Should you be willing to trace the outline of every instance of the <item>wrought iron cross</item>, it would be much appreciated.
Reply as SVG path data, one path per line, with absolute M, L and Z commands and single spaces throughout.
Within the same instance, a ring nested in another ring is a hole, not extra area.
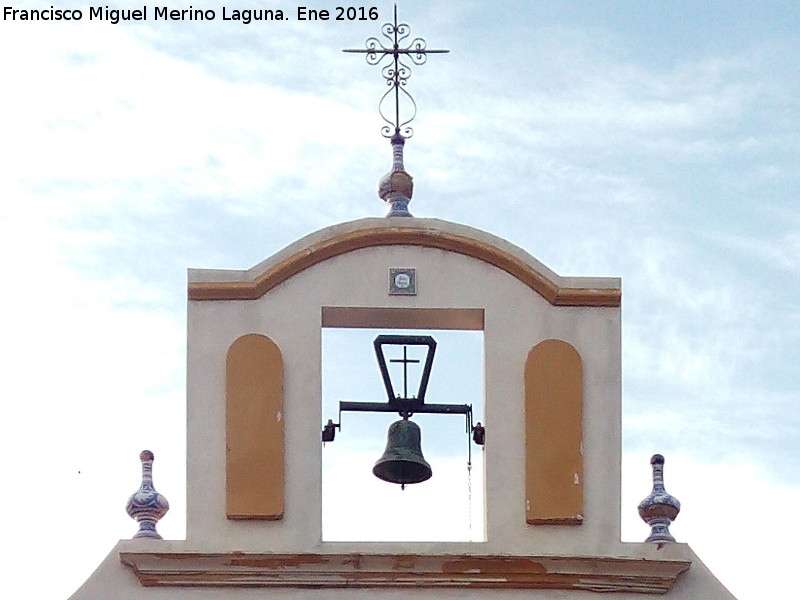
M 420 363 L 420 360 L 414 359 L 409 359 L 407 356 L 407 346 L 403 345 L 403 359 L 390 359 L 389 363 L 402 363 L 403 367 L 403 382 L 404 388 L 403 399 L 408 399 L 408 364 Z
M 426 63 L 428 54 L 449 53 L 447 49 L 428 49 L 426 40 L 418 37 L 410 41 L 407 46 L 400 46 L 410 35 L 410 26 L 405 23 L 398 23 L 397 14 L 397 7 L 395 3 L 393 23 L 385 23 L 381 28 L 382 35 L 390 41 L 390 46 L 385 45 L 381 40 L 375 37 L 367 38 L 364 49 L 344 49 L 343 52 L 365 54 L 367 63 L 371 65 L 378 65 L 387 57 L 391 57 L 391 61 L 383 67 L 381 73 L 390 89 L 379 100 L 379 113 L 387 124 L 381 128 L 382 136 L 389 138 L 397 137 L 407 139 L 413 135 L 413 130 L 408 124 L 415 118 L 417 109 L 414 98 L 404 89 L 411 74 L 411 68 L 400 59 L 407 56 L 412 63 L 419 66 Z M 410 116 L 401 121 L 401 91 L 411 104 Z M 386 100 L 391 94 L 394 99 L 394 119 L 387 117 L 383 107 Z

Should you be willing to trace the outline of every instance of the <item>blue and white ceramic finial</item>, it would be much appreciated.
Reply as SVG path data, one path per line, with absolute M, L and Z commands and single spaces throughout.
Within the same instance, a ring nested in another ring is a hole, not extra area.
M 380 179 L 378 192 L 379 196 L 391 206 L 387 217 L 409 217 L 413 215 L 407 210 L 413 191 L 412 177 L 405 171 L 403 164 L 403 151 L 405 140 L 413 136 L 413 128 L 408 124 L 415 118 L 417 109 L 415 101 L 405 88 L 411 75 L 411 67 L 403 60 L 408 59 L 415 65 L 426 64 L 428 54 L 446 53 L 450 50 L 428 49 L 426 41 L 422 38 L 415 38 L 406 44 L 406 40 L 410 35 L 410 25 L 397 21 L 397 7 L 395 3 L 392 22 L 385 23 L 381 28 L 382 35 L 388 40 L 388 44 L 375 37 L 367 38 L 365 49 L 345 49 L 344 52 L 364 54 L 369 65 L 380 65 L 387 57 L 391 57 L 382 67 L 381 73 L 389 89 L 384 93 L 379 102 L 379 113 L 386 123 L 381 130 L 382 135 L 391 141 L 393 153 L 392 170 Z
M 127 514 L 139 523 L 139 529 L 133 538 L 145 538 L 162 539 L 161 535 L 156 531 L 156 523 L 169 511 L 169 504 L 166 498 L 154 489 L 152 478 L 152 467 L 154 456 L 150 450 L 145 450 L 140 453 L 140 458 L 142 465 L 142 480 L 140 488 L 129 498 L 126 507 Z
M 405 217 L 411 217 L 408 206 L 413 193 L 413 178 L 404 170 L 403 159 L 403 150 L 405 139 L 397 133 L 391 140 L 393 151 L 393 162 L 391 171 L 385 174 L 379 181 L 378 193 L 380 198 L 389 204 L 390 209 L 386 217 L 392 217 L 398 216 Z
M 654 454 L 651 459 L 653 482 L 653 488 L 651 494 L 644 499 L 638 506 L 639 515 L 651 529 L 650 535 L 646 538 L 645 542 L 663 543 L 676 541 L 669 531 L 669 526 L 675 519 L 680 511 L 680 502 L 665 490 L 663 479 L 663 467 L 665 460 L 661 454 Z

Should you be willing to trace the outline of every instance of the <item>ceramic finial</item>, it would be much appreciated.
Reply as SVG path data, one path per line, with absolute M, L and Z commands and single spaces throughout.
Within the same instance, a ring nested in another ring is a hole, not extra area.
M 139 529 L 133 538 L 144 538 L 163 539 L 156 530 L 156 523 L 169 511 L 169 504 L 166 498 L 154 489 L 152 478 L 152 467 L 154 455 L 150 450 L 145 450 L 140 453 L 140 458 L 142 465 L 142 480 L 140 488 L 128 500 L 126 507 L 127 514 L 139 523 Z
M 659 454 L 654 454 L 650 462 L 652 467 L 653 487 L 651 494 L 644 499 L 638 506 L 639 515 L 651 528 L 651 533 L 644 541 L 658 543 L 675 542 L 674 538 L 669 531 L 669 526 L 676 518 L 680 510 L 680 502 L 666 491 L 664 487 L 663 474 L 664 457 Z
M 392 170 L 383 176 L 379 182 L 378 194 L 390 207 L 387 217 L 399 216 L 406 217 L 412 216 L 407 207 L 413 194 L 413 179 L 405 170 L 403 162 L 403 149 L 405 142 L 404 138 L 396 133 L 391 139 L 393 151 L 393 159 Z

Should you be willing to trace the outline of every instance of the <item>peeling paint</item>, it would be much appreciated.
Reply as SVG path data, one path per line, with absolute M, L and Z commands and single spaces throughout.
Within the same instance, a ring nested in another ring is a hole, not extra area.
M 454 561 L 443 562 L 442 567 L 442 573 L 468 573 L 495 574 L 524 573 L 528 574 L 535 573 L 546 573 L 547 571 L 541 563 L 531 559 L 523 557 L 493 558 L 488 560 L 484 557 L 476 556 Z
M 232 558 L 227 564 L 236 567 L 248 567 L 266 569 L 278 569 L 310 565 L 326 565 L 331 563 L 331 559 L 321 555 L 305 554 L 303 555 L 280 555 L 276 557 L 240 558 Z
M 691 564 L 688 560 L 644 560 L 602 556 L 547 557 L 482 555 L 356 554 L 268 554 L 140 553 L 120 552 L 120 562 L 130 566 L 143 587 L 159 586 L 295 588 L 390 588 L 576 589 L 607 592 L 665 593 Z

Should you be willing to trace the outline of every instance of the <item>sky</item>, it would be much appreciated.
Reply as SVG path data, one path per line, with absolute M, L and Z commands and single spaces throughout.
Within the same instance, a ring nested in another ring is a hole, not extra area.
M 433 47 L 451 50 L 414 69 L 408 87 L 419 107 L 404 163 L 416 182 L 411 212 L 484 229 L 527 250 L 559 275 L 623 277 L 623 540 L 640 541 L 648 534 L 634 507 L 650 490 L 649 456 L 664 453 L 666 484 L 684 507 L 671 532 L 692 547 L 739 600 L 791 597 L 796 554 L 789 516 L 800 501 L 800 379 L 796 365 L 800 344 L 800 45 L 800 4 L 787 1 L 505 1 L 399 1 L 400 18 Z M 385 88 L 377 68 L 339 50 L 359 47 L 391 17 L 391 4 L 381 2 L 377 21 L 222 22 L 221 3 L 196 1 L 193 7 L 217 10 L 216 21 L 152 21 L 128 22 L 89 21 L 90 3 L 15 1 L 13 8 L 81 9 L 78 22 L 0 21 L 0 377 L 3 393 L 0 438 L 9 489 L 0 502 L 4 515 L 4 586 L 18 597 L 67 598 L 119 540 L 136 532 L 123 504 L 139 483 L 139 451 L 155 451 L 155 484 L 173 506 L 158 528 L 167 539 L 184 536 L 186 268 L 249 268 L 305 234 L 343 221 L 386 214 L 374 188 L 392 160 L 376 105 Z M 265 3 L 238 0 L 227 8 L 264 8 Z M 296 3 L 266 3 L 294 17 Z M 315 0 L 306 6 L 333 10 L 337 3 Z M 140 8 L 143 3 L 117 2 L 109 8 Z

